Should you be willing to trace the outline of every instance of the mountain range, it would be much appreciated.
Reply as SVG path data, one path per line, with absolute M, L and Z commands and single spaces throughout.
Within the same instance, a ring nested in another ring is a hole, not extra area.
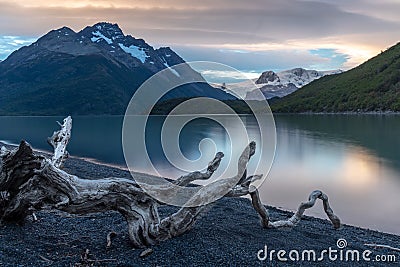
M 400 42 L 362 64 L 348 71 L 339 74 L 326 76 L 314 81 L 291 94 L 280 99 L 274 99 L 272 106 L 272 110 L 276 112 L 350 112 L 391 111 L 400 111 Z
M 202 79 L 201 75 L 187 65 L 183 65 L 181 74 L 169 67 L 186 62 L 169 47 L 163 47 L 155 49 L 143 40 L 124 34 L 117 24 L 101 22 L 77 32 L 67 27 L 51 31 L 32 44 L 15 51 L 6 59 L 0 63 L 0 115 L 53 115 L 124 114 L 127 105 L 137 88 L 147 79 L 160 70 L 169 69 L 176 79 L 180 79 L 182 74 L 197 80 Z M 172 90 L 162 99 L 185 98 L 204 96 L 219 99 L 235 99 L 222 90 L 218 90 L 205 83 L 192 83 Z
M 191 78 L 197 80 L 203 80 L 202 75 L 194 70 L 178 55 L 169 47 L 154 48 L 142 40 L 124 34 L 117 24 L 102 22 L 85 28 L 78 32 L 66 27 L 50 31 L 32 44 L 15 51 L 6 59 L 0 62 L 0 115 L 84 115 L 123 114 L 132 96 L 140 85 L 154 74 L 165 69 L 173 79 Z M 171 109 L 183 99 L 204 96 L 226 101 L 237 110 L 247 112 L 244 103 L 237 101 L 233 95 L 249 100 L 257 100 L 254 94 L 254 89 L 259 88 L 266 99 L 270 99 L 271 107 L 274 112 L 333 112 L 400 111 L 400 43 L 399 43 L 357 67 L 345 72 L 338 70 L 324 72 L 299 68 L 278 72 L 269 71 L 263 72 L 259 78 L 240 83 L 219 85 L 210 85 L 206 83 L 193 83 L 181 86 L 166 94 L 159 102 L 156 113 Z M 183 67 L 176 70 L 169 68 L 179 64 Z
M 270 71 L 266 71 L 261 74 L 259 78 L 249 80 L 237 83 L 224 84 L 223 89 L 246 100 L 259 100 L 258 94 L 256 92 L 256 88 L 260 90 L 266 99 L 270 99 L 276 97 L 283 97 L 292 93 L 304 86 L 315 80 L 327 75 L 337 74 L 342 72 L 341 70 L 321 71 L 313 70 L 309 70 L 302 68 L 295 68 L 293 69 L 278 72 Z

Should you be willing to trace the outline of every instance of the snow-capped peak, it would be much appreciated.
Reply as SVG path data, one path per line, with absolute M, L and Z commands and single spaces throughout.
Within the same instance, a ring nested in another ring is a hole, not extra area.
M 143 65 L 152 72 L 156 72 L 185 62 L 181 57 L 180 57 L 171 49 L 167 47 L 163 47 L 155 49 L 142 39 L 136 38 L 130 35 L 125 35 L 117 24 L 102 22 L 91 26 L 86 27 L 80 31 L 76 32 L 69 28 L 65 27 L 51 31 L 42 37 L 36 42 L 32 46 L 45 48 L 50 51 L 69 54 L 74 56 L 91 55 L 101 55 L 112 61 L 122 64 L 130 69 L 140 67 Z M 171 70 L 177 77 L 180 73 L 175 73 L 173 68 Z
M 284 85 L 292 84 L 299 88 L 304 86 L 316 79 L 318 79 L 326 75 L 335 74 L 342 72 L 341 70 L 323 71 L 309 70 L 301 68 L 295 68 L 293 69 L 287 70 L 276 73 L 272 71 L 267 71 L 262 73 L 260 77 L 256 80 L 256 84 L 265 85 L 269 85 L 273 86 Z
M 118 24 L 114 24 L 105 22 L 101 22 L 94 25 L 90 27 L 88 27 L 83 31 L 87 32 L 88 31 L 90 36 L 88 37 L 90 38 L 92 42 L 100 42 L 103 40 L 107 42 L 110 46 L 115 40 L 123 39 L 125 37 L 122 31 L 119 27 Z
M 296 68 L 279 72 L 267 71 L 263 72 L 259 78 L 238 83 L 226 84 L 225 90 L 246 99 L 251 99 L 251 92 L 257 88 L 261 90 L 267 99 L 271 98 L 275 96 L 281 97 L 291 93 L 315 80 L 327 75 L 337 74 L 343 72 L 342 70 L 321 71 L 302 69 L 304 68 Z M 218 84 L 216 87 L 220 87 Z
M 118 24 L 114 24 L 106 22 L 102 22 L 94 25 L 92 27 L 108 38 L 113 39 L 115 39 L 119 37 L 124 37 L 124 35 Z
M 127 55 L 132 58 L 138 59 L 142 64 L 145 63 L 146 59 L 150 57 L 149 52 L 152 48 L 141 39 L 136 39 L 129 35 L 125 36 L 121 29 L 119 28 L 118 24 L 114 24 L 105 22 L 102 22 L 86 28 L 82 31 L 82 39 L 88 38 L 94 43 L 98 44 L 108 51 L 108 52 L 112 53 L 118 57 L 123 57 L 123 54 Z

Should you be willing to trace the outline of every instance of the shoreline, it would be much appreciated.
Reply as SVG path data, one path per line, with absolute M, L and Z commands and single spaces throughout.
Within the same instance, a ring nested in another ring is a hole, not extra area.
M 273 115 L 377 115 L 382 116 L 389 115 L 387 116 L 396 115 L 400 115 L 400 111 L 382 111 L 358 112 L 353 111 L 341 112 L 300 112 L 296 113 L 284 112 L 276 112 L 272 111 Z
M 68 158 L 71 159 L 77 159 L 81 160 L 95 164 L 102 165 L 126 171 L 128 171 L 128 167 L 121 165 L 103 162 L 94 158 L 69 155 Z M 8 141 L 9 140 L 0 140 L 0 147 L 4 145 L 4 146 L 15 147 L 13 148 L 18 147 L 18 144 L 13 143 Z M 50 156 L 52 156 L 51 151 L 47 150 L 34 148 L 34 151 Z M 141 175 L 142 173 L 137 172 Z
M 29 220 L 22 226 L 10 224 L 0 225 L 0 266 L 30 265 L 41 266 L 64 266 L 81 262 L 81 253 L 89 248 L 91 259 L 110 259 L 110 261 L 101 261 L 93 266 L 166 266 L 170 265 L 181 266 L 194 265 L 198 266 L 235 265 L 239 266 L 258 265 L 289 266 L 294 262 L 281 262 L 276 259 L 272 261 L 261 261 L 257 259 L 257 252 L 267 246 L 271 250 L 310 250 L 321 251 L 330 247 L 337 249 L 336 242 L 340 239 L 346 239 L 348 249 L 363 251 L 370 250 L 375 254 L 394 254 L 397 258 L 396 263 L 374 264 L 374 266 L 396 266 L 400 260 L 400 252 L 385 248 L 371 248 L 364 244 L 378 244 L 400 248 L 400 236 L 348 225 L 344 225 L 336 231 L 328 220 L 307 216 L 294 229 L 262 229 L 258 216 L 248 198 L 222 198 L 214 203 L 189 232 L 151 247 L 154 253 L 143 259 L 138 256 L 144 249 L 132 250 L 128 237 L 125 219 L 117 212 L 109 212 L 83 216 L 70 215 L 57 211 L 41 211 L 36 214 L 40 221 L 34 222 Z M 71 174 L 88 179 L 111 177 L 131 178 L 128 171 L 71 157 L 66 161 L 64 170 Z M 275 220 L 288 218 L 294 213 L 268 206 L 271 218 Z M 177 211 L 177 207 L 163 206 L 159 210 L 161 216 L 165 217 Z M 319 263 L 301 262 L 300 266 L 325 266 L 332 265 L 332 261 L 325 259 Z M 118 234 L 113 240 L 111 248 L 106 249 L 106 236 L 111 230 Z M 339 261 L 333 266 L 365 266 L 365 263 Z
M 297 112 L 281 112 L 275 111 L 271 109 L 271 113 L 275 115 L 282 115 L 280 114 L 289 115 L 400 115 L 400 111 L 352 111 L 330 112 L 315 112 L 311 111 Z M 0 117 L 19 117 L 23 118 L 36 117 L 47 117 L 62 118 L 62 115 L 51 115 L 47 116 L 41 115 L 1 115 L 0 113 Z M 73 115 L 73 117 L 119 117 L 123 118 L 127 114 L 122 114 L 118 115 L 114 114 L 101 114 L 103 115 L 96 114 L 91 115 Z M 139 115 L 128 115 L 131 116 L 155 116 L 153 117 L 160 116 L 186 116 L 184 115 L 171 115 L 167 113 L 165 114 L 161 114 Z M 247 115 L 254 115 L 251 113 L 236 113 L 236 115 L 242 116 Z M 213 114 L 222 116 L 226 115 L 231 116 L 231 114 Z M 205 115 L 201 114 L 195 113 L 197 115 Z M 192 114 L 186 114 L 189 115 L 194 115 Z

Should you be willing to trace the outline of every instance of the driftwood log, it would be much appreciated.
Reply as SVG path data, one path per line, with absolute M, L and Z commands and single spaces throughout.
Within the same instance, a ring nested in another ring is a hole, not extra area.
M 127 219 L 129 237 L 134 247 L 138 248 L 151 246 L 157 243 L 182 234 L 190 230 L 201 212 L 206 210 L 207 205 L 192 207 L 183 207 L 175 213 L 165 218 L 159 218 L 158 207 L 162 204 L 144 192 L 134 180 L 119 178 L 106 178 L 98 180 L 86 180 L 67 173 L 61 169 L 68 155 L 66 148 L 71 135 L 72 120 L 69 116 L 48 141 L 54 149 L 54 154 L 51 159 L 34 152 L 31 146 L 23 140 L 16 149 L 10 150 L 2 147 L 0 151 L 0 223 L 22 223 L 26 217 L 41 209 L 56 209 L 72 214 L 85 214 L 103 212 L 111 210 L 120 212 Z M 262 177 L 260 175 L 246 176 L 247 163 L 255 152 L 255 142 L 251 142 L 244 150 L 238 162 L 238 175 L 242 174 L 240 178 L 236 177 L 221 179 L 214 183 L 208 193 L 215 194 L 226 191 L 226 186 L 237 180 L 224 197 L 240 197 L 250 194 L 253 206 L 260 216 L 263 227 L 268 228 L 293 227 L 298 224 L 305 210 L 313 206 L 318 198 L 323 201 L 325 211 L 335 228 L 339 228 L 341 224 L 339 219 L 333 212 L 329 205 L 328 197 L 320 191 L 312 191 L 308 202 L 302 203 L 295 214 L 288 220 L 272 222 L 265 206 L 261 203 L 257 189 L 252 186 L 252 182 Z M 174 185 L 184 186 L 193 185 L 193 181 L 209 179 L 218 167 L 224 155 L 219 151 L 204 173 L 197 171 L 181 177 L 174 181 Z M 196 202 L 201 195 L 195 195 L 190 201 Z M 168 186 L 159 190 L 168 190 Z

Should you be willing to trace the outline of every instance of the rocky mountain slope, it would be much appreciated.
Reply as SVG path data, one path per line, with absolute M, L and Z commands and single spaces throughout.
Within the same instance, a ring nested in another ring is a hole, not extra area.
M 143 40 L 124 34 L 117 24 L 105 23 L 97 23 L 78 32 L 66 27 L 51 31 L 32 44 L 15 51 L 5 60 L 0 63 L 0 115 L 48 115 L 124 114 L 126 106 L 136 89 L 148 78 L 158 71 L 186 62 L 169 47 L 155 49 Z M 199 83 L 180 87 L 170 92 L 164 99 L 187 97 L 205 96 L 220 99 L 232 99 L 232 96 L 220 90 L 216 90 L 207 84 Z M 171 69 L 171 74 L 179 80 L 183 74 L 195 79 L 200 79 L 201 75 L 186 65 L 180 73 Z

